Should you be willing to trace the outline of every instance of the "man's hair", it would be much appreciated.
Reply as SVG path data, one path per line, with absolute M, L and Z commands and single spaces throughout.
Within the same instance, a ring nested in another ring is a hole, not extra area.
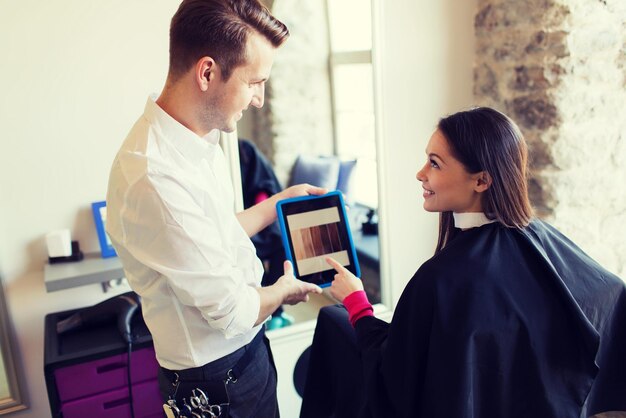
M 526 143 L 517 125 L 505 115 L 489 107 L 479 107 L 469 110 L 459 112 L 441 119 L 437 127 L 446 139 L 452 154 L 465 168 L 470 173 L 488 172 L 492 180 L 490 187 L 483 193 L 482 201 L 484 214 L 491 219 L 495 219 L 504 226 L 521 229 L 529 223 L 533 212 L 528 196 L 527 173 L 527 148 Z M 452 212 L 442 212 L 440 218 L 439 237 L 436 254 L 456 235 Z
M 272 16 L 268 9 L 257 0 L 183 0 L 171 21 L 170 32 L 170 56 L 169 69 L 170 77 L 175 81 L 188 71 L 201 57 L 210 56 L 220 67 L 224 80 L 228 80 L 234 69 L 246 62 L 246 47 L 249 34 L 254 31 L 262 35 L 275 47 L 282 45 L 289 35 L 288 27 Z

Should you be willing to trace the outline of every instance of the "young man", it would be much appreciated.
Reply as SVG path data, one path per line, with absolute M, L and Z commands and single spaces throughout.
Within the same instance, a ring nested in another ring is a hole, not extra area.
M 142 297 L 143 315 L 152 335 L 159 365 L 162 397 L 191 397 L 183 392 L 184 382 L 194 381 L 193 387 L 212 387 L 221 392 L 226 388 L 230 401 L 230 415 L 234 417 L 277 417 L 276 376 L 267 340 L 263 334 L 263 322 L 280 304 L 294 304 L 308 300 L 308 293 L 321 293 L 319 287 L 294 279 L 290 264 L 285 262 L 285 274 L 272 286 L 261 288 L 262 267 L 249 238 L 275 220 L 275 203 L 280 199 L 309 194 L 322 194 L 325 190 L 307 185 L 294 186 L 237 215 L 233 214 L 233 193 L 224 155 L 218 144 L 219 130 L 230 132 L 236 129 L 236 123 L 249 106 L 262 107 L 264 98 L 264 85 L 269 76 L 275 51 L 288 37 L 288 29 L 256 0 L 184 0 L 172 20 L 170 31 L 170 65 L 166 84 L 159 97 L 149 97 L 144 112 L 130 132 L 114 161 L 109 179 L 107 231 L 122 262 L 131 287 Z M 219 399 L 223 393 L 208 393 L 209 399 Z

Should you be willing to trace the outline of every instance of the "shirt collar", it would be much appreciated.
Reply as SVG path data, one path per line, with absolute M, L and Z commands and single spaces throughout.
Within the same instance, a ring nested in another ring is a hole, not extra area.
M 483 212 L 476 212 L 458 213 L 454 212 L 453 215 L 454 219 L 455 227 L 461 229 L 468 229 L 482 226 L 489 223 L 495 222 L 497 220 L 487 218 Z
M 167 113 L 156 103 L 157 95 L 153 93 L 147 100 L 144 112 L 145 117 L 150 123 L 159 127 L 163 135 L 170 142 L 182 153 L 184 157 L 192 162 L 199 162 L 202 158 L 206 158 L 213 155 L 216 146 L 218 146 L 220 135 L 220 131 L 216 129 L 201 137 L 183 125 Z

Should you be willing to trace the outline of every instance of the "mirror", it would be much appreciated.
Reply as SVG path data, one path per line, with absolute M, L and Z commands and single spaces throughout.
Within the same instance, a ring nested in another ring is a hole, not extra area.
M 1 354 L 0 361 L 0 415 L 2 415 L 27 408 L 21 393 L 17 376 L 16 359 L 14 348 L 12 342 L 12 332 L 9 320 L 7 307 L 5 303 L 4 292 L 4 288 L 0 279 L 0 350 Z
M 382 302 L 378 226 L 378 193 L 375 88 L 375 71 L 373 57 L 373 39 L 372 0 L 309 0 L 305 1 L 275 0 L 268 4 L 273 14 L 288 26 L 291 36 L 276 54 L 271 76 L 266 86 L 265 103 L 262 109 L 250 108 L 238 124 L 238 137 L 250 140 L 271 163 L 274 173 L 283 187 L 303 182 L 342 191 L 348 204 L 351 228 L 366 291 L 371 302 L 375 304 Z M 303 304 L 285 308 L 297 321 L 316 318 L 318 309 Z M 327 298 L 312 304 L 330 304 L 336 301 Z M 313 311 L 302 315 L 305 310 Z

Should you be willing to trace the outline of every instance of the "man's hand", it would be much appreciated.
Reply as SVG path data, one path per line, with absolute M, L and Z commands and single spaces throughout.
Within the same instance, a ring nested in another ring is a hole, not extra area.
M 278 200 L 289 198 L 311 195 L 320 195 L 328 193 L 328 189 L 319 187 L 304 183 L 292 186 L 282 191 L 277 194 Z
M 284 261 L 284 275 L 279 278 L 276 283 L 283 293 L 283 298 L 282 303 L 285 304 L 294 305 L 303 302 L 307 302 L 309 299 L 309 293 L 314 293 L 321 294 L 322 290 L 319 286 L 296 279 L 293 273 L 293 267 L 289 261 Z
M 253 206 L 236 215 L 238 220 L 249 237 L 252 237 L 276 220 L 276 202 L 283 199 L 311 195 L 320 195 L 328 192 L 327 188 L 322 188 L 306 184 L 299 184 L 288 188 Z
M 256 289 L 260 295 L 261 303 L 258 319 L 255 325 L 262 323 L 267 318 L 282 304 L 294 305 L 298 303 L 308 301 L 310 293 L 322 294 L 322 290 L 319 286 L 298 280 L 294 277 L 292 265 L 289 261 L 284 261 L 284 274 L 271 286 Z

